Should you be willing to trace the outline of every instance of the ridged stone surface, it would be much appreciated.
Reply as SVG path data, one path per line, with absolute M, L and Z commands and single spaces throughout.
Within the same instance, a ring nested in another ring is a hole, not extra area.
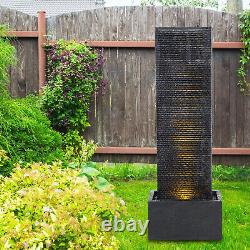
M 156 28 L 156 81 L 157 115 L 157 153 L 158 175 L 158 199 L 192 200 L 193 199 L 212 199 L 211 182 L 211 84 L 211 28 L 163 28 Z

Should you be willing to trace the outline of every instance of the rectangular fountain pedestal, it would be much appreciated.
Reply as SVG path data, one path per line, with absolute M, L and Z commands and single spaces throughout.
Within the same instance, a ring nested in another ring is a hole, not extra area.
M 149 221 L 148 232 L 148 240 L 159 240 L 180 241 L 184 240 L 197 241 L 204 241 L 221 240 L 222 236 L 222 206 L 221 195 L 219 191 L 213 191 L 213 200 L 190 200 L 186 201 L 172 200 L 157 200 L 157 191 L 151 191 L 148 203 L 148 217 Z

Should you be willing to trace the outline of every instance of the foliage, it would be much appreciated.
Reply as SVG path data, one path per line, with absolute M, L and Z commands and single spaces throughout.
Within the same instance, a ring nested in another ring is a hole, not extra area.
M 247 67 L 249 66 L 250 52 L 250 10 L 245 10 L 240 16 L 240 22 L 241 20 L 240 28 L 242 36 L 241 40 L 242 40 L 244 47 L 241 51 L 240 62 L 240 66 L 238 70 L 239 81 L 238 83 L 241 92 L 245 92 L 246 93 L 250 88 L 250 84 L 247 78 L 248 71 Z
M 150 164 L 139 164 L 133 163 L 135 164 L 123 163 L 114 163 L 116 164 L 108 163 L 97 163 L 96 165 L 96 169 L 98 169 L 101 173 L 101 175 L 109 180 L 130 180 L 134 179 L 139 180 L 152 179 L 156 179 L 157 174 L 157 170 L 156 165 Z
M 81 177 L 85 176 L 91 184 L 92 187 L 107 192 L 107 191 L 111 191 L 113 188 L 113 187 L 106 179 L 102 177 L 103 172 L 102 174 L 96 167 L 96 163 L 94 162 L 85 162 L 80 164 L 76 162 L 71 162 L 66 166 L 69 168 L 76 169 L 80 169 L 80 171 L 79 176 Z
M 100 171 L 100 174 L 107 179 L 111 181 L 132 180 L 156 180 L 157 176 L 157 168 L 155 164 L 133 163 L 96 163 L 95 168 Z M 250 181 L 250 167 L 244 166 L 230 166 L 216 165 L 212 167 L 212 176 L 213 180 L 228 181 L 239 180 L 246 181 Z
M 0 149 L 5 150 L 13 163 L 18 161 L 31 162 L 37 161 L 50 162 L 54 160 L 63 158 L 63 153 L 61 149 L 62 145 L 62 136 L 57 132 L 52 130 L 50 126 L 50 122 L 46 116 L 40 111 L 36 97 L 29 97 L 22 99 L 18 99 L 6 98 L 0 99 Z M 7 174 L 7 169 L 3 170 L 1 168 L 0 173 L 3 174 Z
M 213 166 L 212 171 L 212 175 L 213 179 L 223 181 L 231 181 L 235 180 L 240 181 L 238 180 L 246 181 L 250 181 L 250 167 L 240 166 L 232 167 L 234 166 L 228 166 L 216 165 L 218 166 Z
M 51 165 L 33 164 L 28 168 L 24 169 L 17 167 L 10 178 L 2 178 L 0 182 L 0 249 L 106 249 L 118 249 L 118 241 L 109 233 L 101 231 L 101 224 L 102 220 L 111 219 L 115 216 L 119 216 L 123 212 L 124 208 L 121 201 L 112 194 L 99 191 L 91 188 L 87 178 L 78 177 L 80 171 L 69 169 L 62 169 L 60 165 L 56 164 Z
M 12 169 L 12 164 L 9 157 L 7 156 L 7 152 L 4 150 L 0 150 L 0 174 L 5 175 L 7 175 Z
M 91 181 L 93 184 L 93 186 L 100 190 L 105 191 L 107 191 L 112 190 L 113 186 L 104 178 L 101 176 L 101 172 L 96 169 L 96 163 L 94 162 L 87 162 L 81 165 L 81 167 L 80 176 L 86 176 L 90 182 Z
M 7 85 L 9 78 L 8 70 L 10 66 L 15 64 L 16 61 L 15 56 L 15 50 L 14 46 L 11 45 L 10 41 L 7 37 L 7 29 L 4 25 L 0 25 L 0 98 L 1 98 L 4 96 L 2 95 L 7 96 Z
M 180 6 L 191 7 L 189 6 L 196 7 L 212 7 L 218 9 L 218 0 L 141 0 L 141 4 L 144 5 L 153 5 L 160 4 L 164 6 Z
M 44 89 L 43 102 L 43 107 L 52 123 L 52 126 L 57 130 L 64 134 L 70 131 L 78 130 L 80 134 L 90 125 L 88 121 L 88 112 L 91 98 L 96 91 L 101 91 L 106 83 L 102 78 L 101 70 L 104 60 L 101 50 L 96 52 L 90 48 L 84 43 L 78 43 L 74 41 L 69 42 L 60 40 L 52 46 L 48 46 L 48 61 L 47 84 Z
M 92 141 L 86 142 L 87 141 L 83 138 L 84 137 L 79 135 L 79 132 L 74 130 L 67 133 L 64 138 L 65 148 L 65 155 L 66 159 L 72 164 L 70 165 L 75 164 L 79 167 L 83 163 L 88 161 L 92 156 L 95 152 L 96 148 L 96 144 Z

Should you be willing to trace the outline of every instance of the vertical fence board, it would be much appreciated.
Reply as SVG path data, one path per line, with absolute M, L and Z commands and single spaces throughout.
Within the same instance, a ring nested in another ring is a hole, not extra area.
M 200 27 L 207 27 L 208 25 L 208 10 L 206 9 L 200 9 Z
M 178 8 L 176 7 L 163 7 L 163 13 L 162 26 L 169 27 L 176 27 L 177 25 L 177 12 Z
M 238 81 L 236 69 L 239 67 L 239 55 L 238 51 L 235 50 L 230 52 L 229 57 L 230 55 L 230 62 L 229 73 L 230 71 L 229 78 L 229 88 L 230 94 L 229 98 L 230 108 L 230 118 L 229 127 L 230 133 L 229 135 L 230 141 L 229 143 L 230 147 L 236 147 L 236 141 L 237 137 L 236 128 L 237 130 L 236 123 L 236 117 L 237 111 L 236 107 L 237 103 L 236 102 L 236 97 L 237 99 L 236 92 L 240 90 L 239 89 L 236 84 Z
M 242 147 L 250 147 L 250 96 L 248 95 L 249 96 L 244 96 L 245 106 L 244 112 L 245 118 L 244 122 L 243 120 L 244 130 L 244 145 L 243 143 Z M 247 76 L 248 84 L 250 81 L 250 73 L 248 70 L 248 74 Z M 250 94 L 249 92 L 248 94 Z
M 163 7 L 161 6 L 156 6 L 155 9 L 155 21 L 156 27 L 162 27 L 163 13 Z M 154 40 L 154 37 L 153 38 Z
M 126 71 L 126 65 L 128 53 L 125 49 L 111 49 L 111 60 L 110 62 L 113 66 L 111 70 L 112 74 L 111 76 L 112 78 L 111 89 L 112 93 L 111 98 L 111 125 L 110 123 L 112 133 L 111 140 L 112 140 L 111 145 L 115 146 L 116 145 L 121 146 L 126 144 L 125 126 L 126 118 L 125 120 L 126 104 L 126 88 L 127 88 L 125 80 L 127 72 Z M 114 59 L 116 55 L 116 61 Z
M 224 147 L 228 144 L 229 136 L 229 60 L 228 53 L 224 54 L 224 51 L 217 51 L 215 54 L 215 84 L 214 88 L 215 96 L 215 115 L 214 120 L 215 118 L 214 135 L 214 146 L 218 146 Z M 222 126 L 225 128 L 221 131 Z

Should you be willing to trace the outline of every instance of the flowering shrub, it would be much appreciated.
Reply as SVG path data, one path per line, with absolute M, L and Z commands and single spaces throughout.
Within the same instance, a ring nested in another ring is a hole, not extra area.
M 74 41 L 68 42 L 60 39 L 56 44 L 47 47 L 48 55 L 47 83 L 44 89 L 43 102 L 43 107 L 47 113 L 53 127 L 64 134 L 70 131 L 75 130 L 80 132 L 80 134 L 90 125 L 88 121 L 88 111 L 92 95 L 97 91 L 101 91 L 106 83 L 102 78 L 101 68 L 104 62 L 104 59 L 101 51 L 95 51 L 83 43 L 78 43 Z
M 118 241 L 110 233 L 101 231 L 101 221 L 105 219 L 111 220 L 114 216 L 118 216 L 124 209 L 121 201 L 116 198 L 110 193 L 97 190 L 92 188 L 86 177 L 79 177 L 79 171 L 71 169 L 62 169 L 59 164 L 49 165 L 32 164 L 28 169 L 22 169 L 17 167 L 11 177 L 0 178 L 0 249 L 118 249 Z

